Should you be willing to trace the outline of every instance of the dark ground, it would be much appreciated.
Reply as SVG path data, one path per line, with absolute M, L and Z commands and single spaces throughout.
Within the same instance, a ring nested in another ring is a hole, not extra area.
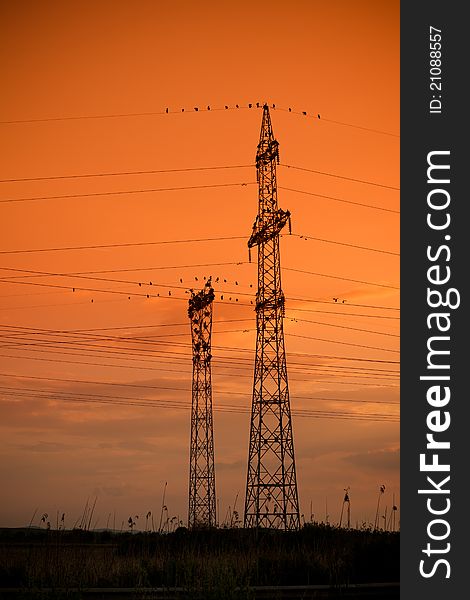
M 66 593 L 62 590 L 82 590 L 86 588 L 179 588 L 186 593 L 180 597 L 212 599 L 258 597 L 249 591 L 255 586 L 299 586 L 326 585 L 337 590 L 355 584 L 399 582 L 399 533 L 365 530 L 346 530 L 323 525 L 306 525 L 298 533 L 266 530 L 222 529 L 190 532 L 182 527 L 171 534 L 40 530 L 36 529 L 0 529 L 0 597 L 6 597 L 6 588 L 23 588 L 26 598 L 82 598 L 80 591 Z M 41 595 L 38 590 L 55 589 L 55 594 Z

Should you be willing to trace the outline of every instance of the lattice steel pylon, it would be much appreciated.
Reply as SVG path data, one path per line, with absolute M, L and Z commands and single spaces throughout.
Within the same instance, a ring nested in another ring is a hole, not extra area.
M 211 359 L 212 304 L 215 297 L 210 278 L 200 292 L 191 291 L 191 296 L 189 300 L 188 315 L 190 319 L 192 340 L 193 360 L 191 426 L 188 527 L 192 528 L 216 527 L 216 502 L 212 406 Z
M 258 249 L 258 289 L 256 302 L 257 333 L 246 493 L 244 523 L 245 527 L 261 527 L 294 530 L 300 528 L 300 520 L 296 476 L 293 436 L 284 341 L 283 322 L 285 307 L 285 300 L 281 285 L 279 233 L 288 222 L 290 230 L 290 212 L 279 209 L 277 201 L 276 166 L 279 161 L 278 142 L 274 139 L 268 105 L 264 104 L 260 138 L 257 150 L 256 161 L 259 196 L 258 212 L 248 244 L 249 249 L 256 245 Z

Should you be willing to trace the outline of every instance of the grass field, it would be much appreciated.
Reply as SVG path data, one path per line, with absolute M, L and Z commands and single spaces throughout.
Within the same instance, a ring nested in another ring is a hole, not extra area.
M 269 586 L 326 584 L 337 587 L 355 583 L 399 582 L 399 534 L 372 530 L 348 530 L 322 525 L 306 525 L 299 531 L 290 533 L 268 530 L 218 529 L 203 531 L 191 531 L 181 528 L 170 534 L 145 533 L 141 532 L 127 533 L 25 529 L 0 529 L 0 588 L 13 587 L 35 590 L 48 588 L 79 589 L 90 587 L 182 587 L 190 593 L 197 593 L 208 599 L 251 597 L 240 592 L 254 586 Z

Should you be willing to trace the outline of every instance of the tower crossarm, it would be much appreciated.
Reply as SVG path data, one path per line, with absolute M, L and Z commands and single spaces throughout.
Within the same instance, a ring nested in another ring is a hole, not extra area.
M 265 219 L 261 219 L 258 215 L 253 225 L 253 230 L 251 236 L 248 241 L 248 248 L 267 242 L 277 236 L 288 222 L 290 232 L 290 212 L 279 209 L 270 214 L 265 214 Z
M 262 141 L 258 144 L 258 148 L 256 158 L 256 167 L 259 168 L 263 166 L 269 165 L 271 161 L 275 160 L 279 165 L 279 145 L 276 139 L 271 139 L 266 142 Z
M 206 283 L 203 290 L 195 293 L 191 289 L 191 296 L 188 305 L 188 316 L 192 320 L 196 313 L 201 310 L 208 307 L 213 301 L 215 297 L 214 291 L 211 285 L 211 280 L 209 279 Z

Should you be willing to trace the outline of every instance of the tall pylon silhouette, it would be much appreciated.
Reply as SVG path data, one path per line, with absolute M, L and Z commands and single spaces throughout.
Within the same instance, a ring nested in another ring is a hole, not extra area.
M 191 326 L 193 357 L 192 399 L 191 423 L 190 459 L 188 527 L 193 528 L 216 527 L 216 501 L 214 455 L 212 401 L 211 366 L 212 305 L 214 298 L 214 292 L 210 277 L 202 290 L 197 293 L 191 290 L 188 311 Z
M 257 178 L 259 189 L 258 212 L 248 244 L 249 249 L 258 246 L 258 287 L 256 303 L 257 332 L 248 462 L 244 523 L 245 527 L 260 527 L 294 530 L 300 528 L 300 519 L 296 477 L 293 436 L 284 341 L 283 322 L 285 310 L 285 300 L 281 285 L 279 234 L 285 225 L 290 222 L 290 212 L 279 209 L 277 199 L 276 166 L 279 161 L 278 143 L 274 138 L 268 104 L 264 104 L 260 138 L 256 156 Z

